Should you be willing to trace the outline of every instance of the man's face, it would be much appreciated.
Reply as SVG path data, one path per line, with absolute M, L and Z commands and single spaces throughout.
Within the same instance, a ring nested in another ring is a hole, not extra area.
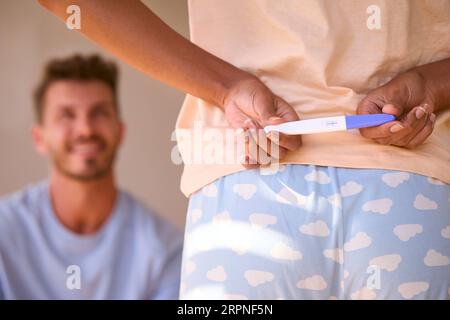
M 91 180 L 100 178 L 111 173 L 117 149 L 121 142 L 123 133 L 123 126 L 115 108 L 115 103 L 112 90 L 101 81 L 78 81 L 62 80 L 52 83 L 48 88 L 43 99 L 43 115 L 41 124 L 36 125 L 33 132 L 37 149 L 42 153 L 49 156 L 55 169 L 65 175 L 78 180 Z

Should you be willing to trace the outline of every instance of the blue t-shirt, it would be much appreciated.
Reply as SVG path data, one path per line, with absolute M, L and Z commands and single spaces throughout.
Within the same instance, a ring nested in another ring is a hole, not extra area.
M 50 200 L 48 182 L 41 182 L 0 200 L 0 299 L 178 299 L 182 244 L 182 236 L 180 231 L 150 211 L 126 192 L 120 191 L 111 216 L 98 232 L 92 235 L 80 235 L 72 232 L 62 225 L 54 213 Z

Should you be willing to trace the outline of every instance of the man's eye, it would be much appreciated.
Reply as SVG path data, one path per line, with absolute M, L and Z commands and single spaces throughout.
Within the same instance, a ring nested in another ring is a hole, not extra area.
M 64 110 L 66 111 L 62 112 L 61 117 L 64 119 L 73 119 L 75 117 L 74 113 L 68 110 Z
M 109 112 L 102 108 L 99 108 L 94 111 L 94 116 L 108 116 L 109 114 Z

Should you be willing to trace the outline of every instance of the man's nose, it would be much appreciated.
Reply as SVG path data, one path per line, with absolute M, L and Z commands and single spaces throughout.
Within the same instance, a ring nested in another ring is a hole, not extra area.
M 93 133 L 94 129 L 92 120 L 88 117 L 86 116 L 82 116 L 84 117 L 79 117 L 76 128 L 77 134 L 83 136 L 89 136 Z

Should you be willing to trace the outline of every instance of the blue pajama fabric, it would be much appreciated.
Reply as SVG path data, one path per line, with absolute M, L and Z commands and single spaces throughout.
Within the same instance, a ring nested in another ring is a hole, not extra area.
M 190 200 L 186 226 L 180 294 L 181 299 L 450 299 L 450 185 L 418 174 L 390 170 L 341 168 L 294 164 L 280 166 L 278 170 L 267 168 L 242 171 L 221 178 L 193 194 Z

